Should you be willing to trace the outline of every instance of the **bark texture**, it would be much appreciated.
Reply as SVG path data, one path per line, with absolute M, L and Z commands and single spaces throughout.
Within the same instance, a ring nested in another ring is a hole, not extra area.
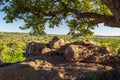
M 106 6 L 110 9 L 113 14 L 115 19 L 112 20 L 114 25 L 115 23 L 119 28 L 120 26 L 120 0 L 100 0 L 106 5 L 108 5 Z M 112 25 L 111 25 L 109 26 L 114 26 Z

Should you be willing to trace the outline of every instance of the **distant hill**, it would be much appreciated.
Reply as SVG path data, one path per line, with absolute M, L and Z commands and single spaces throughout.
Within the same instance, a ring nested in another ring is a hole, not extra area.
M 120 38 L 120 36 L 109 36 L 97 35 L 93 35 L 93 37 L 105 38 Z

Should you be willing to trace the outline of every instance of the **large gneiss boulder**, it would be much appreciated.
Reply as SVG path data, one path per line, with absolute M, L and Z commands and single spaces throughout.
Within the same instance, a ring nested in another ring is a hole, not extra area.
M 103 55 L 110 54 L 110 52 L 107 48 L 99 46 L 99 44 L 92 41 L 79 41 L 81 42 L 76 42 L 70 43 L 70 44 L 65 46 L 63 49 L 63 51 L 62 51 L 64 55 L 68 61 L 81 61 L 91 56 L 95 57 L 92 55 L 97 55 L 99 58 L 99 55 Z
M 28 44 L 26 51 L 26 55 L 27 57 L 31 55 L 34 56 L 34 55 L 39 56 L 42 54 L 49 53 L 51 51 L 50 48 L 48 48 L 45 44 L 34 42 L 32 42 Z
M 60 37 L 56 36 L 54 37 L 53 38 L 48 44 L 48 47 L 51 49 L 57 50 L 62 46 L 67 44 L 70 43 L 69 41 Z

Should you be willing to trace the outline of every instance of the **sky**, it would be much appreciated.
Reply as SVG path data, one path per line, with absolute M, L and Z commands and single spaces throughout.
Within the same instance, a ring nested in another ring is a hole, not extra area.
M 20 30 L 19 27 L 20 26 L 24 25 L 24 22 L 20 20 L 13 23 L 6 23 L 4 19 L 3 21 L 3 17 L 6 15 L 2 12 L 0 12 L 0 32 L 28 32 L 31 30 Z M 97 27 L 92 31 L 94 31 L 94 35 L 98 35 L 109 36 L 120 36 L 120 28 L 113 28 L 106 26 L 102 25 L 104 24 L 99 24 L 99 25 L 98 29 Z M 67 34 L 69 31 L 69 29 L 65 23 L 62 23 L 64 24 L 59 26 L 61 27 L 49 28 L 48 25 L 46 25 L 45 30 L 46 33 L 49 34 Z

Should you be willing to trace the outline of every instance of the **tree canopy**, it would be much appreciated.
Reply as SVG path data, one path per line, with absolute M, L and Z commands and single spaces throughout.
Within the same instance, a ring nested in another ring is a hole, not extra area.
M 93 34 L 92 30 L 96 27 L 95 26 L 99 24 L 100 23 L 104 23 L 104 25 L 112 27 L 120 27 L 120 0 L 4 0 L 8 2 L 3 5 L 4 7 L 1 9 L 6 13 L 6 17 L 5 15 L 4 19 L 8 23 L 15 21 L 19 19 L 24 20 L 25 24 L 25 25 L 19 28 L 24 29 L 30 29 L 33 31 L 30 33 L 44 34 L 45 26 L 46 23 L 49 23 L 49 27 L 52 28 L 56 27 L 54 26 L 60 26 L 58 25 L 62 24 L 63 20 L 66 22 L 70 29 L 69 35 L 80 35 Z

